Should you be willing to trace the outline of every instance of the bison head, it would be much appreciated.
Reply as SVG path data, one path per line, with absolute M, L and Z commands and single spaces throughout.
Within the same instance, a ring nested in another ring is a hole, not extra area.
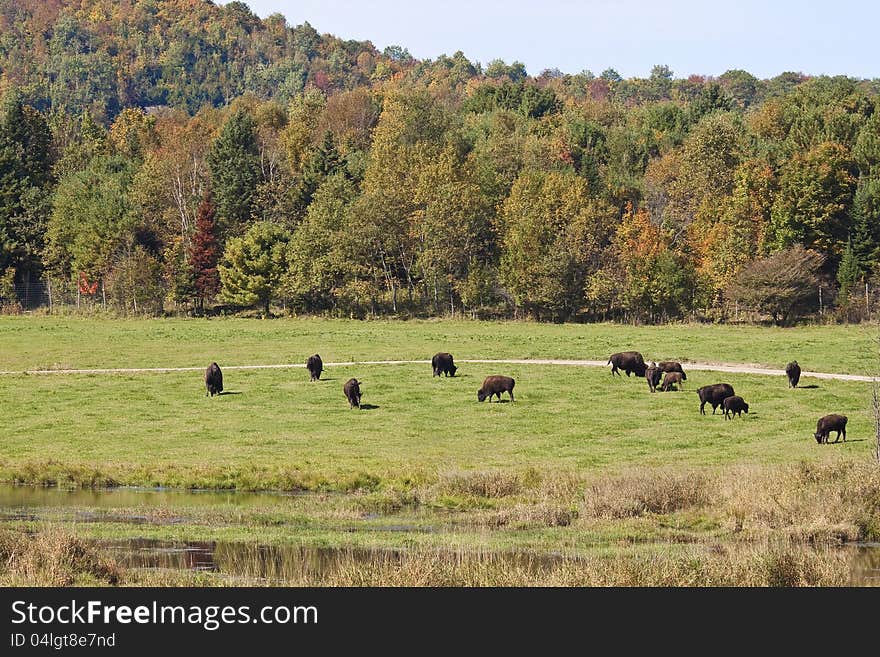
M 449 372 L 451 376 L 455 376 L 455 374 L 457 370 L 457 366 L 453 365 L 451 365 L 448 369 Z
M 821 444 L 823 441 L 822 435 L 818 432 L 815 432 L 814 435 L 815 440 L 816 438 L 817 443 Z
M 478 390 L 477 395 L 478 402 L 483 402 L 487 396 L 486 392 L 481 388 L 482 389 Z
M 743 405 L 743 409 L 745 413 L 749 413 L 749 405 L 748 403 L 744 403 Z

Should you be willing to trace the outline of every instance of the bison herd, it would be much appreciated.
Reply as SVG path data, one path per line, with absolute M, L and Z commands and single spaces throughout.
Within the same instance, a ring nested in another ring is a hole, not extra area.
M 651 362 L 649 366 L 638 351 L 627 351 L 612 354 L 606 364 L 612 365 L 611 374 L 620 376 L 621 369 L 629 376 L 633 373 L 646 379 L 650 392 L 654 393 L 658 390 L 665 392 L 682 388 L 687 377 L 680 363 L 673 361 Z M 742 413 L 749 413 L 749 404 L 740 396 L 736 395 L 732 385 L 725 383 L 719 383 L 701 387 L 696 390 L 700 403 L 700 414 L 705 415 L 705 404 L 711 405 L 713 416 L 720 405 L 726 419 L 741 417 Z M 818 443 L 827 443 L 831 431 L 837 431 L 836 443 L 841 437 L 846 441 L 846 430 L 847 416 L 831 414 L 819 419 L 814 437 Z M 789 387 L 796 388 L 800 379 L 801 369 L 796 360 L 786 364 L 785 371 Z
M 612 364 L 611 374 L 620 376 L 621 369 L 629 376 L 633 373 L 646 379 L 651 394 L 659 389 L 664 392 L 683 388 L 683 382 L 688 379 L 680 363 L 675 361 L 666 361 L 646 363 L 641 353 L 634 350 L 612 354 L 606 364 Z M 749 404 L 740 396 L 736 395 L 732 386 L 725 382 L 700 387 L 696 391 L 700 401 L 700 414 L 705 415 L 705 404 L 711 405 L 713 416 L 720 405 L 726 420 L 749 412 Z M 500 403 L 502 393 L 506 392 L 513 403 L 515 380 L 507 376 L 494 375 L 486 377 L 477 393 L 477 401 L 482 402 L 495 396 Z M 819 418 L 814 436 L 818 444 L 828 443 L 830 431 L 835 431 L 837 435 L 834 442 L 846 441 L 847 416 L 831 414 Z M 451 353 L 441 352 L 434 355 L 431 362 L 434 376 L 455 376 L 457 369 Z M 222 371 L 216 362 L 212 362 L 205 371 L 206 396 L 220 395 L 223 391 Z M 354 377 L 344 383 L 343 390 L 350 408 L 361 408 L 361 397 L 360 382 Z M 324 368 L 322 359 L 317 353 L 307 359 L 306 366 L 312 382 L 319 381 Z M 796 360 L 786 364 L 785 371 L 790 388 L 796 388 L 800 379 L 801 369 Z

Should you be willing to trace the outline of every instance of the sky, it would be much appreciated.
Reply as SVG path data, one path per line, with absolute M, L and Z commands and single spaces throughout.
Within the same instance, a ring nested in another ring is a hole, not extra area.
M 401 45 L 417 58 L 431 59 L 460 50 L 473 62 L 485 64 L 494 59 L 523 62 L 532 76 L 552 67 L 571 74 L 590 69 L 596 76 L 610 66 L 624 77 L 647 77 L 655 64 L 668 65 L 677 78 L 697 74 L 717 76 L 729 69 L 744 69 L 760 78 L 770 78 L 786 71 L 871 78 L 880 77 L 880 50 L 877 46 L 880 23 L 880 3 L 875 0 L 729 0 L 722 2 L 691 0 L 532 0 L 459 0 L 424 2 L 420 0 L 244 0 L 259 17 L 281 12 L 292 26 L 308 21 L 319 33 L 330 33 L 344 39 L 368 40 L 381 50 L 390 45 Z

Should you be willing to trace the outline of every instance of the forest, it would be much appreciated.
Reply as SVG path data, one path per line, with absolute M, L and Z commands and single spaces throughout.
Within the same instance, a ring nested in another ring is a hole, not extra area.
M 679 77 L 665 65 L 654 66 L 647 78 L 623 79 L 614 69 L 567 74 L 552 69 L 530 74 L 521 62 L 472 62 L 461 52 L 431 60 L 414 59 L 403 44 L 379 50 L 372 44 L 323 34 L 307 23 L 291 27 L 279 13 L 261 20 L 241 1 L 219 6 L 203 0 L 0 0 L 0 306 L 5 313 L 55 306 L 133 315 L 224 313 L 311 314 L 351 317 L 452 315 L 561 321 L 757 320 L 785 324 L 820 314 L 830 321 L 859 321 L 873 316 L 880 296 L 880 81 L 788 72 L 762 80 L 743 70 Z

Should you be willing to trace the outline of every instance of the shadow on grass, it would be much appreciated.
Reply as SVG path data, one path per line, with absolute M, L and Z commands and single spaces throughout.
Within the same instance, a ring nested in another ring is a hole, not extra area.
M 361 404 L 359 408 L 361 409 L 359 410 L 372 410 L 380 408 L 379 406 L 371 404 Z
M 225 391 L 218 393 L 218 396 L 237 395 L 244 394 L 240 391 Z
M 816 384 L 811 384 L 809 385 L 800 385 L 799 384 L 798 389 L 818 389 L 821 387 Z

